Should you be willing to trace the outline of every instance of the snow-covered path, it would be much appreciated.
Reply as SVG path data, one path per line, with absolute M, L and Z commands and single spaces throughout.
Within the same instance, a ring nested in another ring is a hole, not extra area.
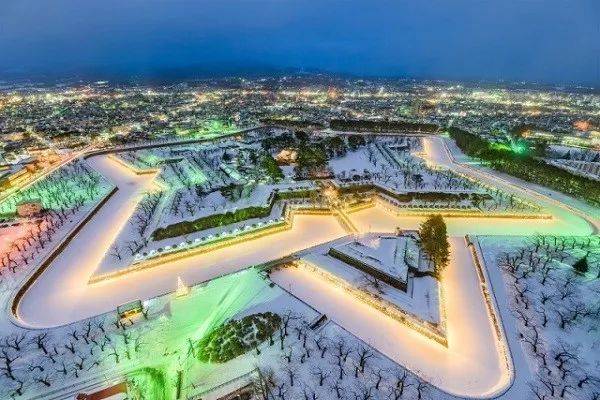
M 263 237 L 211 252 L 166 263 L 159 267 L 137 271 L 124 276 L 88 285 L 89 280 L 137 204 L 142 192 L 151 186 L 153 175 L 137 175 L 119 163 L 106 156 L 94 156 L 87 161 L 120 189 L 70 243 L 26 293 L 18 305 L 18 319 L 23 325 L 31 327 L 52 327 L 62 325 L 113 310 L 119 305 L 135 299 L 147 299 L 176 290 L 176 277 L 181 276 L 188 285 L 205 281 L 261 263 L 279 258 L 302 249 L 343 236 L 345 232 L 332 216 L 296 216 L 292 229 L 278 234 Z
M 556 229 L 555 233 L 581 235 L 587 235 L 600 231 L 600 221 L 597 213 L 589 213 L 592 215 L 586 215 L 581 211 L 562 201 L 548 196 L 549 190 L 545 190 L 541 193 L 530 188 L 528 183 L 495 171 L 487 171 L 454 161 L 449 148 L 449 143 L 443 137 L 424 137 L 425 160 L 433 164 L 440 165 L 476 178 L 491 185 L 530 200 L 541 205 L 553 216 L 550 224 L 556 224 L 551 228 Z M 521 232 L 518 225 L 514 225 L 513 234 L 527 234 Z M 526 221 L 520 221 L 521 228 L 526 227 Z M 560 199 L 568 199 L 563 194 Z M 539 221 L 531 222 L 537 225 Z
M 293 270 L 277 275 L 279 283 L 382 352 L 400 363 L 413 369 L 444 390 L 463 396 L 485 397 L 501 391 L 511 379 L 500 359 L 474 267 L 461 234 L 501 234 L 524 235 L 536 233 L 591 234 L 599 221 L 583 218 L 568 207 L 481 171 L 455 164 L 449 155 L 442 138 L 425 138 L 429 161 L 447 166 L 508 190 L 543 203 L 553 216 L 551 220 L 539 220 L 476 218 L 448 218 L 448 225 L 452 240 L 452 260 L 443 282 L 446 299 L 449 349 L 388 318 L 343 292 L 308 274 Z M 152 185 L 153 177 L 149 175 L 136 175 L 106 155 L 90 157 L 87 161 L 119 189 L 24 295 L 17 307 L 17 322 L 30 327 L 54 327 L 115 309 L 118 305 L 134 299 L 148 299 L 174 290 L 178 275 L 191 285 L 286 255 L 346 234 L 338 222 L 331 216 L 296 216 L 293 229 L 201 255 L 168 262 L 158 267 L 139 271 L 94 284 L 88 284 L 89 279 L 132 212 L 141 194 Z M 423 218 L 392 216 L 378 207 L 348 215 L 359 230 L 391 231 L 397 226 L 407 229 L 415 229 Z
M 508 289 L 504 283 L 502 272 L 497 266 L 488 262 L 485 263 L 489 287 L 496 301 L 499 315 L 502 321 L 506 340 L 509 346 L 514 372 L 514 380 L 509 390 L 499 398 L 510 400 L 515 398 L 520 395 L 526 397 L 525 393 L 529 392 L 528 384 L 533 378 L 535 374 L 535 369 L 531 368 L 521 347 L 522 344 L 517 327 L 517 322 L 513 316 L 509 299 L 509 293 Z M 485 258 L 485 254 L 481 252 L 481 242 L 479 237 L 476 244 L 479 253 Z
M 450 239 L 452 261 L 445 271 L 441 282 L 444 289 L 447 321 L 448 348 L 393 319 L 382 314 L 342 289 L 331 285 L 325 280 L 303 269 L 289 268 L 272 273 L 272 279 L 281 286 L 326 315 L 340 325 L 400 364 L 416 371 L 426 379 L 442 389 L 459 396 L 489 397 L 504 389 L 510 381 L 511 377 L 497 349 L 497 341 L 488 315 L 471 255 L 462 237 L 454 237 Z

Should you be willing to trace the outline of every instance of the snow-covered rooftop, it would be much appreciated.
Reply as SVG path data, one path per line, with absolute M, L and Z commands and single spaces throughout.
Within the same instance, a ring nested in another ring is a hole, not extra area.
M 403 282 L 407 282 L 408 266 L 406 256 L 409 250 L 409 238 L 405 236 L 388 236 L 378 236 L 374 238 L 368 237 L 362 240 L 357 240 L 337 246 L 332 248 L 351 258 L 361 262 L 390 276 Z

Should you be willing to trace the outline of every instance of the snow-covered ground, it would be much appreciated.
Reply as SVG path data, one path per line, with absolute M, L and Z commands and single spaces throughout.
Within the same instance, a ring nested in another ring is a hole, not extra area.
M 382 354 L 410 369 L 423 379 L 444 390 L 460 396 L 489 397 L 510 388 L 503 396 L 508 399 L 528 398 L 527 381 L 530 375 L 523 368 L 527 363 L 520 347 L 512 314 L 508 313 L 500 273 L 489 259 L 489 290 L 498 297 L 498 307 L 506 330 L 516 373 L 514 378 L 504 358 L 482 295 L 482 287 L 470 253 L 462 238 L 464 234 L 530 235 L 535 233 L 572 234 L 589 235 L 598 222 L 567 205 L 540 195 L 482 171 L 454 164 L 445 149 L 443 139 L 427 138 L 424 142 L 427 163 L 442 165 L 476 177 L 480 181 L 540 204 L 553 216 L 548 220 L 509 218 L 447 218 L 448 230 L 451 236 L 452 259 L 442 278 L 442 293 L 444 297 L 448 348 L 374 309 L 347 292 L 302 269 L 287 268 L 273 273 L 272 278 L 282 287 L 317 310 L 306 311 L 308 318 L 324 312 L 333 322 L 320 331 L 329 338 L 345 329 Z M 105 155 L 89 158 L 88 163 L 120 189 L 60 254 L 26 293 L 18 304 L 17 324 L 41 328 L 73 323 L 85 330 L 85 321 L 73 322 L 114 310 L 119 304 L 138 299 L 159 303 L 165 318 L 169 318 L 171 306 L 155 297 L 175 290 L 178 275 L 189 285 L 210 281 L 193 289 L 199 291 L 206 287 L 212 288 L 214 295 L 205 307 L 191 301 L 181 315 L 193 316 L 195 311 L 202 313 L 203 328 L 188 324 L 190 335 L 199 334 L 213 323 L 257 309 L 252 305 L 235 307 L 236 312 L 224 313 L 218 302 L 232 293 L 246 305 L 249 292 L 261 297 L 268 290 L 236 284 L 212 287 L 213 278 L 272 260 L 344 235 L 344 231 L 334 217 L 321 215 L 296 216 L 293 229 L 196 256 L 170 261 L 156 268 L 137 271 L 93 284 L 88 283 L 117 236 L 122 232 L 143 195 L 155 188 L 153 175 L 138 175 Z M 400 216 L 377 206 L 347 215 L 360 232 L 416 229 L 424 218 Z M 311 373 L 299 372 L 306 384 L 300 387 L 318 391 L 313 372 L 320 366 L 311 361 Z M 171 328 L 159 329 L 151 324 L 142 324 L 161 338 L 183 338 Z M 70 326 L 49 331 L 57 335 L 60 346 L 68 345 Z M 374 386 L 378 369 L 370 369 L 386 362 L 369 366 L 369 385 Z M 414 398 L 419 379 L 411 375 L 413 385 L 408 396 Z M 450 397 L 430 387 L 429 394 L 432 398 Z M 16 331 L 14 326 L 2 324 L 4 334 Z M 30 384 L 43 392 L 45 384 L 42 380 Z M 359 374 L 349 364 L 347 374 Z M 373 398 L 381 398 L 387 394 L 374 392 Z M 304 396 L 297 387 L 289 391 Z M 27 359 L 19 362 L 25 372 Z M 352 386 L 353 394 L 363 389 Z M 11 380 L 9 390 L 14 390 L 15 382 Z M 268 306 L 280 310 L 282 304 Z M 33 364 L 31 372 L 41 371 Z M 7 308 L 9 297 L 3 296 Z M 576 334 L 577 341 L 586 336 Z M 109 370 L 118 372 L 114 365 Z
M 159 268 L 142 270 L 106 281 L 88 285 L 89 280 L 119 232 L 127 222 L 128 215 L 132 213 L 140 197 L 152 184 L 152 175 L 138 175 L 106 156 L 97 156 L 87 160 L 112 182 L 117 184 L 119 190 L 84 228 L 28 291 L 18 306 L 18 315 L 23 324 L 35 326 L 56 326 L 115 309 L 119 305 L 135 299 L 146 299 L 174 290 L 177 276 L 181 276 L 190 284 L 201 282 L 238 270 L 285 256 L 294 252 L 344 235 L 344 231 L 333 217 L 313 216 L 296 216 L 292 229 L 278 234 L 275 246 L 272 237 L 263 237 L 194 257 L 184 258 L 164 264 Z
M 383 235 L 379 235 L 375 237 L 367 238 L 333 247 L 334 249 L 350 257 L 361 261 L 378 270 L 406 283 L 408 276 L 409 261 L 408 257 L 412 258 L 415 268 L 418 263 L 418 248 L 412 239 L 405 236 Z M 410 250 L 408 247 L 410 242 Z
M 399 201 L 403 206 L 411 208 L 434 207 L 494 212 L 535 214 L 543 211 L 533 203 L 526 202 L 519 198 L 465 175 L 458 174 L 453 171 L 428 162 L 422 159 L 423 153 L 416 149 L 421 149 L 423 138 L 417 137 L 398 137 L 394 138 L 376 138 L 373 142 L 358 150 L 350 151 L 342 157 L 330 160 L 329 165 L 336 177 L 336 182 L 341 186 L 346 187 L 356 184 L 373 183 L 387 192 L 396 194 L 401 197 L 407 193 L 423 193 L 429 195 L 422 198 L 406 199 Z M 431 196 L 436 193 L 457 195 L 455 197 Z
M 333 321 L 395 361 L 413 371 L 417 371 L 426 380 L 448 392 L 463 396 L 490 397 L 506 388 L 511 379 L 499 352 L 496 338 L 485 306 L 473 260 L 461 237 L 450 239 L 452 260 L 443 274 L 441 282 L 445 296 L 445 309 L 447 325 L 448 348 L 426 337 L 403 324 L 377 311 L 342 289 L 331 285 L 316 274 L 311 274 L 302 269 L 288 268 L 274 272 L 271 278 L 281 286 L 329 317 Z
M 367 295 L 371 300 L 387 309 L 392 309 L 396 307 L 407 313 L 416 317 L 418 321 L 426 321 L 435 326 L 436 330 L 444 334 L 444 327 L 439 325 L 441 321 L 439 292 L 437 279 L 428 275 L 416 277 L 414 273 L 419 265 L 423 272 L 428 269 L 424 260 L 420 258 L 418 251 L 410 255 L 406 251 L 414 270 L 408 275 L 408 265 L 403 265 L 406 288 L 400 288 L 389 284 L 330 255 L 330 249 L 353 248 L 362 243 L 376 247 L 369 247 L 374 257 L 381 255 L 381 260 L 374 267 L 388 273 L 396 270 L 396 264 L 400 263 L 404 264 L 404 246 L 400 246 L 397 256 L 394 257 L 396 243 L 407 245 L 408 236 L 397 237 L 387 234 L 368 234 L 357 237 L 351 236 L 342 238 L 298 253 L 299 263 L 309 270 L 313 269 L 325 279 L 331 279 L 338 280 L 339 285 L 350 288 L 359 295 Z M 410 238 L 411 246 L 415 243 Z
M 550 219 L 530 219 L 514 217 L 510 218 L 474 217 L 446 217 L 445 220 L 449 234 L 454 235 L 466 234 L 483 235 L 532 235 L 538 233 L 558 234 L 571 231 L 589 232 L 589 225 L 578 217 L 563 219 L 559 214 Z M 398 228 L 409 230 L 417 230 L 424 218 L 420 216 L 412 216 L 398 215 L 395 209 L 389 209 L 379 206 L 347 214 L 361 232 L 390 232 Z
M 181 245 L 189 246 L 223 234 L 246 234 L 267 224 L 271 225 L 282 217 L 283 203 L 273 201 L 276 192 L 300 190 L 315 187 L 312 181 L 294 181 L 290 179 L 275 179 L 266 173 L 263 161 L 271 156 L 262 149 L 259 144 L 244 144 L 227 140 L 221 142 L 147 148 L 122 152 L 109 156 L 138 174 L 156 171 L 155 176 L 158 189 L 144 195 L 126 226 L 121 230 L 109 252 L 104 258 L 98 271 L 99 275 L 127 268 L 132 264 L 162 254 L 164 250 L 181 249 Z M 269 215 L 259 218 L 250 218 L 240 222 L 216 226 L 180 236 L 157 240 L 153 234 L 158 229 L 167 229 L 181 223 L 193 223 L 204 218 L 222 215 L 250 208 L 271 209 Z
M 495 237 L 484 237 L 478 238 L 480 251 L 487 266 L 499 279 L 494 282 L 495 292 L 501 307 L 509 338 L 513 343 L 513 357 L 518 378 L 515 384 L 528 390 L 532 397 L 536 393 L 547 398 L 560 398 L 577 399 L 592 398 L 600 390 L 599 355 L 598 349 L 600 345 L 597 334 L 600 329 L 597 318 L 600 307 L 597 300 L 597 294 L 600 290 L 600 266 L 593 267 L 600 257 L 600 237 L 557 236 L 513 237 L 500 241 Z M 590 261 L 588 273 L 577 273 L 572 266 L 583 257 Z

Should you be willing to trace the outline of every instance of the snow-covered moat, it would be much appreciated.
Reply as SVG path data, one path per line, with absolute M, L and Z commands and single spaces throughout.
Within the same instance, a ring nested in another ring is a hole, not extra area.
M 5 313 L 0 320 L 0 398 L 66 398 L 124 380 L 144 367 L 163 372 L 168 390 L 156 398 L 177 398 L 173 386 L 182 398 L 219 398 L 252 382 L 259 371 L 273 379 L 273 399 L 383 398 L 487 398 L 526 399 L 551 387 L 547 398 L 589 398 L 600 381 L 597 357 L 578 356 L 576 342 L 559 340 L 565 332 L 584 341 L 584 328 L 597 337 L 583 346 L 590 353 L 598 349 L 598 324 L 587 321 L 599 312 L 593 305 L 577 303 L 578 279 L 555 274 L 584 257 L 591 265 L 585 273 L 583 294 L 598 293 L 597 215 L 588 215 L 576 206 L 530 189 L 513 179 L 496 177 L 484 169 L 454 162 L 453 151 L 442 137 L 424 137 L 406 144 L 419 151 L 419 157 L 398 152 L 403 143 L 377 143 L 333 160 L 331 185 L 343 188 L 349 175 L 362 174 L 360 179 L 385 188 L 369 204 L 345 210 L 336 202 L 330 208 L 305 206 L 299 198 L 287 199 L 281 192 L 314 190 L 314 182 L 295 183 L 284 172 L 283 183 L 252 184 L 249 193 L 221 195 L 209 182 L 213 179 L 225 188 L 247 176 L 257 181 L 260 172 L 232 166 L 215 160 L 228 159 L 227 149 L 205 147 L 201 158 L 175 168 L 157 156 L 175 163 L 171 149 L 132 151 L 119 156 L 104 154 L 91 156 L 83 162 L 116 189 L 107 198 L 91 196 L 38 251 L 21 269 L 0 282 Z M 469 194 L 453 204 L 445 219 L 450 243 L 450 262 L 437 279 L 422 273 L 417 255 L 408 266 L 407 255 L 416 244 L 394 238 L 397 230 L 416 231 L 429 213 L 441 212 L 442 206 L 411 201 L 406 209 L 388 199 L 399 190 L 438 190 L 445 183 Z M 194 344 L 226 322 L 268 312 L 281 315 L 281 327 L 224 364 L 203 363 L 194 358 Z M 155 233 L 240 209 L 264 207 L 267 202 L 269 212 L 195 233 L 149 240 L 151 227 Z M 503 252 L 518 252 L 524 244 L 530 247 L 530 258 L 520 254 L 520 265 L 553 264 L 551 280 L 574 288 L 543 303 L 537 298 L 546 286 L 535 280 L 542 268 L 523 274 Z M 397 279 L 400 289 L 374 281 L 369 275 L 351 268 L 319 246 L 329 241 L 332 248 Z M 140 300 L 145 312 L 127 321 L 117 318 L 116 307 Z M 465 202 L 473 193 L 483 196 L 480 215 L 467 214 L 476 206 Z M 419 168 L 419 179 L 388 173 L 396 168 Z M 198 195 L 185 188 L 191 175 L 208 194 Z M 152 254 L 174 246 L 191 248 L 151 259 Z M 388 233 L 360 243 L 358 239 L 335 242 L 343 237 L 361 238 L 372 232 Z M 392 315 L 390 303 L 412 315 L 407 319 Z M 239 152 L 256 159 L 252 145 L 246 145 Z M 160 215 L 143 221 L 139 216 L 150 210 Z M 554 238 L 567 235 L 582 241 L 560 242 Z M 440 167 L 468 177 L 475 182 L 445 173 Z M 191 246 L 206 242 L 207 250 L 199 251 Z M 79 221 L 83 223 L 72 237 L 67 237 Z M 586 376 L 580 371 L 579 364 L 589 366 Z M 432 335 L 421 326 L 435 326 Z M 46 267 L 41 274 L 34 274 L 39 265 Z M 546 369 L 552 378 L 538 377 Z M 176 154 L 192 154 L 186 147 Z M 572 302 L 562 310 L 560 301 Z M 151 165 L 158 170 L 139 171 Z M 556 327 L 557 312 L 563 322 Z M 396 255 L 404 250 L 404 262 Z M 272 260 L 283 260 L 272 268 Z

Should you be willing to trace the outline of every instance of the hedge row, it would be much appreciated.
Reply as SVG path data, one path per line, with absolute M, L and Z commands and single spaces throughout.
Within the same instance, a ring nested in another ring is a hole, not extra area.
M 250 207 L 237 210 L 234 212 L 229 212 L 222 214 L 215 214 L 200 218 L 193 221 L 184 221 L 169 225 L 167 227 L 155 229 L 151 237 L 155 240 L 162 240 L 167 238 L 176 237 L 187 234 L 216 227 L 235 223 L 254 218 L 263 218 L 270 215 L 274 201 L 267 207 Z M 310 196 L 311 192 L 315 192 L 317 189 L 304 189 L 293 191 L 277 192 L 273 200 L 278 199 L 306 198 Z
M 152 236 L 154 240 L 161 240 L 173 237 L 177 237 L 187 234 L 220 226 L 227 225 L 254 218 L 262 218 L 268 216 L 271 211 L 271 207 L 248 207 L 233 212 L 229 211 L 223 214 L 214 214 L 191 221 L 184 221 L 170 225 L 166 227 L 157 229 L 153 232 Z
M 363 193 L 367 191 L 376 190 L 385 194 L 401 202 L 409 202 L 414 200 L 429 201 L 457 201 L 469 199 L 474 200 L 484 200 L 492 198 L 489 194 L 483 193 L 463 193 L 441 192 L 419 192 L 399 193 L 395 193 L 378 186 L 370 184 L 360 184 L 358 185 L 348 186 L 340 188 L 340 192 L 345 194 L 350 193 Z
M 280 199 L 290 199 L 305 198 L 309 198 L 312 194 L 317 192 L 317 190 L 315 189 L 302 189 L 304 190 L 288 191 L 279 191 L 277 194 L 277 198 Z
M 373 132 L 413 132 L 434 133 L 439 131 L 439 126 L 435 124 L 425 123 L 420 123 L 401 121 L 381 121 L 359 120 L 346 120 L 334 119 L 330 121 L 330 126 L 331 130 L 346 131 Z

